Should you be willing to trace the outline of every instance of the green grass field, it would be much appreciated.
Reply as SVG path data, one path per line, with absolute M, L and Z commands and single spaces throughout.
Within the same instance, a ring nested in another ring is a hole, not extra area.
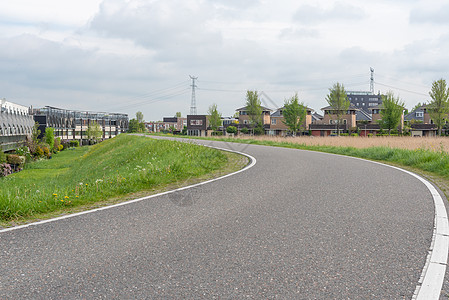
M 63 151 L 55 155 L 53 159 L 34 162 L 27 165 L 25 170 L 0 179 L 0 220 L 5 221 L 26 219 L 52 212 L 67 212 L 71 209 L 140 191 L 150 191 L 156 188 L 191 178 L 200 177 L 225 167 L 228 162 L 228 155 L 217 150 L 192 144 L 165 140 L 157 140 L 145 137 L 126 135 L 121 135 L 115 138 L 90 147 L 82 147 Z

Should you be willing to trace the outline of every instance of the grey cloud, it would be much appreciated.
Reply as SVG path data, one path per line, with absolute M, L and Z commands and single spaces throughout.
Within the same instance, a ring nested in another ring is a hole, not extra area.
M 441 7 L 435 7 L 430 4 L 428 9 L 413 9 L 410 13 L 410 23 L 420 23 L 443 24 L 449 24 L 449 19 L 448 15 L 449 9 L 449 3 Z
M 315 24 L 331 20 L 358 20 L 364 18 L 366 14 L 365 14 L 364 10 L 358 7 L 338 2 L 337 1 L 331 9 L 324 9 L 320 7 L 316 6 L 306 5 L 301 6 L 296 12 L 293 17 L 294 21 L 304 24 Z
M 105 1 L 100 8 L 100 10 L 90 23 L 90 30 L 100 33 L 108 37 L 120 38 L 134 41 L 135 43 L 156 51 L 168 47 L 189 50 L 193 48 L 206 46 L 212 44 L 219 44 L 221 41 L 221 36 L 219 32 L 211 30 L 207 25 L 209 21 L 213 20 L 214 14 L 210 6 L 192 7 L 183 1 L 159 1 L 149 2 L 136 8 L 126 3 L 114 4 L 119 5 L 119 9 L 111 10 L 108 6 L 110 5 L 109 1 Z

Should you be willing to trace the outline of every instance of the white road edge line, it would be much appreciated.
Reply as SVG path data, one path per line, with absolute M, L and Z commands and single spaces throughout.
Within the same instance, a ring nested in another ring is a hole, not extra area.
M 414 173 L 398 167 L 374 161 L 356 157 L 330 153 L 320 152 L 321 153 L 330 155 L 343 156 L 349 158 L 361 160 L 392 168 L 406 173 L 418 179 L 427 187 L 433 198 L 435 208 L 434 227 L 432 241 L 424 268 L 423 268 L 419 282 L 415 289 L 412 299 L 421 300 L 439 300 L 444 281 L 448 257 L 449 247 L 449 223 L 445 205 L 443 199 L 437 190 L 429 181 Z M 317 151 L 303 150 L 304 151 L 316 152 Z
M 41 221 L 31 223 L 13 227 L 2 229 L 0 230 L 0 234 L 3 233 L 15 230 L 22 229 L 33 226 L 41 225 L 47 223 L 54 222 L 65 219 L 76 217 L 82 215 L 96 212 L 109 209 L 134 203 L 149 199 L 168 194 L 192 188 L 206 184 L 226 178 L 245 171 L 253 167 L 256 163 L 256 159 L 252 156 L 248 154 L 241 152 L 222 148 L 209 146 L 205 146 L 207 147 L 214 148 L 220 150 L 234 153 L 239 154 L 245 156 L 250 160 L 249 164 L 242 169 L 235 172 L 224 175 L 220 177 L 209 180 L 188 186 L 183 187 L 168 191 L 144 197 L 127 201 L 112 205 L 76 213 Z

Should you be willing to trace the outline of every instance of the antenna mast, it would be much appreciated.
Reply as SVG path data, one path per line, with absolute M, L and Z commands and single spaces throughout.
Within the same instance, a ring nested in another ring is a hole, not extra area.
M 195 83 L 195 79 L 196 80 L 199 78 L 189 75 L 192 80 L 192 86 L 191 84 L 192 89 L 191 104 L 190 111 L 190 115 L 197 115 L 196 101 L 195 92 L 195 88 L 197 87 Z
M 370 90 L 371 94 L 374 94 L 374 70 L 371 66 L 370 68 L 371 73 L 370 82 Z

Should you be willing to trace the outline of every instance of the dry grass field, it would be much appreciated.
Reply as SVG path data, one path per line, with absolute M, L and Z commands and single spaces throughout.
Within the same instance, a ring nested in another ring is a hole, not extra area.
M 384 147 L 405 149 L 414 150 L 418 149 L 427 150 L 438 152 L 449 152 L 449 137 L 390 137 L 386 136 L 378 137 L 353 137 L 349 136 L 333 137 L 310 137 L 306 136 L 298 137 L 277 137 L 263 136 L 259 137 L 239 136 L 240 139 L 251 139 L 264 141 L 283 142 L 287 142 L 301 144 L 307 146 L 336 146 L 360 148 L 379 147 Z

